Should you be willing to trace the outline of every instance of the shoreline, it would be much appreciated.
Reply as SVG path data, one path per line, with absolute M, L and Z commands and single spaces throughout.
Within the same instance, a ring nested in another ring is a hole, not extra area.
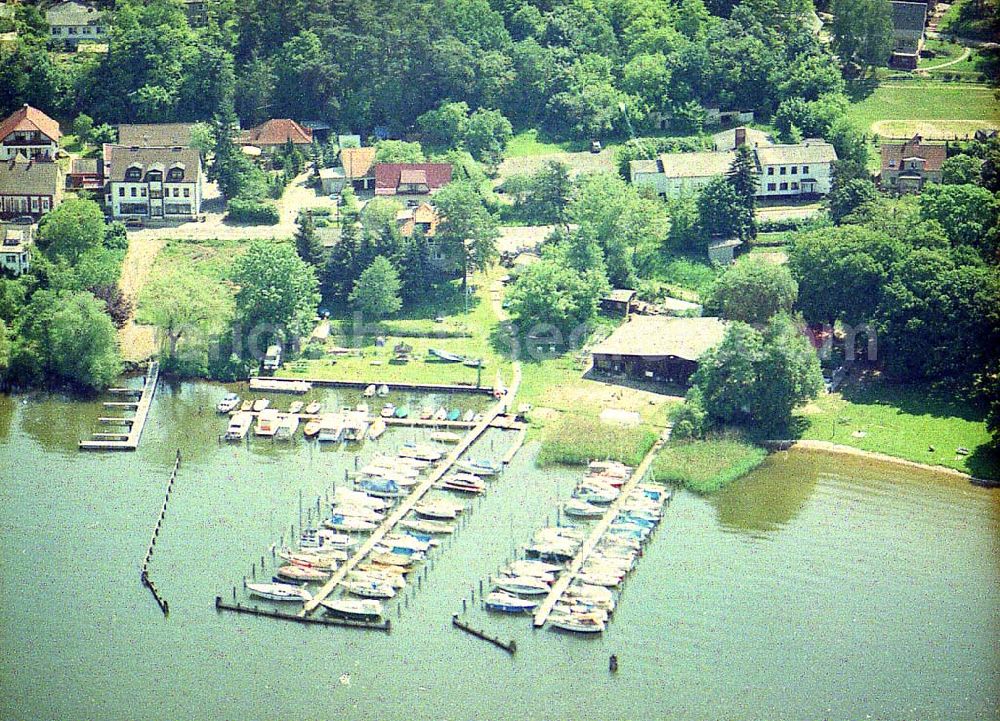
M 945 466 L 918 462 L 879 452 L 868 451 L 851 446 L 820 440 L 803 439 L 799 440 L 771 440 L 762 442 L 762 445 L 770 451 L 789 450 L 793 448 L 822 451 L 840 455 L 848 455 L 900 465 L 916 469 L 945 474 L 970 481 L 979 480 L 967 473 Z

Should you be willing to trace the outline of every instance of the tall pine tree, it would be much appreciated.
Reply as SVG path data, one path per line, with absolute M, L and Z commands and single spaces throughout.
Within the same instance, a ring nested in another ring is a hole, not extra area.
M 755 198 L 758 185 L 756 168 L 756 164 L 751 150 L 747 145 L 743 144 L 736 149 L 736 155 L 727 174 L 727 180 L 736 192 L 738 204 L 733 208 L 737 215 L 732 224 L 739 239 L 747 243 L 757 236 L 757 230 L 755 212 Z

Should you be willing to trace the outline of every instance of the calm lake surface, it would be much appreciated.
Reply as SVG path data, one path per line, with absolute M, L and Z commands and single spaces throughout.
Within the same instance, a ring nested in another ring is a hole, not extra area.
M 426 579 L 391 610 L 392 633 L 308 626 L 214 611 L 216 593 L 229 598 L 256 562 L 298 522 L 300 493 L 308 508 L 354 465 L 354 451 L 321 449 L 309 442 L 219 445 L 225 422 L 212 408 L 225 389 L 217 384 L 160 384 L 140 450 L 133 454 L 81 454 L 76 442 L 95 428 L 101 405 L 42 395 L 0 397 L 0 719 L 512 719 L 993 719 L 1000 709 L 1000 509 L 997 494 L 953 479 L 858 460 L 803 452 L 776 454 L 757 472 L 710 500 L 680 492 L 628 581 L 608 631 L 598 639 L 532 630 L 528 618 L 496 618 L 470 609 L 469 620 L 519 644 L 515 657 L 451 628 L 450 618 L 472 591 L 547 522 L 581 473 L 572 469 L 538 470 L 529 444 L 483 499 L 474 503 L 463 528 L 434 555 Z M 138 576 L 176 449 L 185 456 L 150 570 L 172 610 L 166 621 Z M 363 458 L 422 436 L 413 430 L 395 429 L 360 451 Z M 499 459 L 512 436 L 492 430 L 472 454 Z M 606 669 L 609 654 L 618 653 L 622 669 L 613 677 Z M 357 403 L 357 393 L 338 399 L 329 394 L 329 403 Z

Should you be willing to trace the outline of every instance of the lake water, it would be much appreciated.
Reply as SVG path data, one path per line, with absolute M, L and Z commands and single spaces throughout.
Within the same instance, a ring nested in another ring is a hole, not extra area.
M 354 454 L 305 442 L 219 445 L 224 420 L 211 411 L 224 387 L 202 383 L 160 386 L 140 449 L 134 454 L 84 454 L 75 447 L 104 413 L 99 405 L 43 396 L 0 397 L 0 714 L 2 719 L 484 719 L 996 719 L 1000 689 L 1000 514 L 997 494 L 954 479 L 846 458 L 801 452 L 775 454 L 760 470 L 710 500 L 680 492 L 627 583 L 609 629 L 597 639 L 532 629 L 529 618 L 499 618 L 470 609 L 469 620 L 519 644 L 515 657 L 450 627 L 451 614 L 548 519 L 580 474 L 572 469 L 538 470 L 529 444 L 472 510 L 460 531 L 435 553 L 426 578 L 391 610 L 392 633 L 303 625 L 214 611 L 215 594 L 227 596 L 276 541 L 298 524 L 300 494 L 308 508 L 354 465 Z M 166 620 L 139 581 L 139 570 L 177 448 L 185 455 L 150 571 L 172 609 Z M 473 454 L 498 458 L 512 436 L 492 430 Z M 383 450 L 421 436 L 412 430 L 392 429 L 380 443 Z M 621 659 L 618 675 L 606 669 L 611 652 Z M 351 394 L 330 403 L 359 401 Z

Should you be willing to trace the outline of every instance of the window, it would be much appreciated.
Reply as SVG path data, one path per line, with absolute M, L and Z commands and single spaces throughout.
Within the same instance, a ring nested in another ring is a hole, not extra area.
M 184 176 L 184 169 L 175 167 L 176 168 L 172 168 L 168 171 L 167 178 L 168 182 L 179 182 L 183 180 Z
M 147 195 L 147 188 L 143 186 L 143 187 L 140 188 L 140 193 L 142 197 L 146 197 Z
M 31 197 L 31 212 L 35 213 L 39 212 L 39 199 L 36 197 Z
M 78 30 L 74 27 L 69 27 L 68 30 L 68 34 L 71 35 L 76 35 Z
M 131 197 L 136 197 L 137 193 L 137 191 L 135 187 L 131 187 L 133 188 L 130 188 L 130 193 Z
M 176 198 L 177 197 L 179 197 L 179 189 L 177 188 L 173 188 L 172 192 L 172 196 Z
M 780 182 L 779 190 L 783 191 L 787 191 L 788 189 L 788 183 L 786 182 L 782 182 L 781 184 Z
M 83 34 L 89 35 L 92 33 L 92 29 L 88 26 L 87 26 L 83 28 Z
M 47 213 L 50 209 L 50 199 L 47 197 L 43 197 L 41 200 L 41 209 L 43 213 Z
M 804 174 L 804 175 L 809 173 L 809 166 L 805 165 L 803 166 L 802 167 L 802 174 Z
M 51 34 L 53 35 L 57 35 L 61 34 L 61 28 L 57 27 L 52 27 L 51 30 Z
M 126 170 L 125 177 L 125 181 L 139 181 L 141 178 L 141 169 L 138 167 L 132 166 L 134 167 L 130 167 Z
M 791 174 L 793 175 L 797 175 L 798 171 L 798 166 L 792 166 L 791 169 Z
M 786 171 L 787 171 L 786 167 L 782 166 L 780 169 L 780 175 L 786 175 Z
M 768 183 L 767 186 L 767 190 L 769 191 L 773 191 L 777 188 L 775 183 Z
M 118 190 L 119 197 L 124 197 L 125 195 L 125 188 L 123 187 L 119 187 Z
M 799 190 L 799 183 L 795 182 L 791 182 L 791 190 L 795 191 Z
M 890 179 L 890 184 L 892 185 L 896 185 L 896 176 L 891 176 Z
M 772 176 L 774 175 L 774 168 L 772 167 L 768 167 L 767 171 L 767 175 Z
M 183 197 L 188 198 L 190 197 L 190 189 L 184 187 L 183 192 Z
M 151 190 L 150 193 L 150 197 L 153 199 L 162 199 L 163 195 L 162 191 L 156 190 Z
M 158 183 L 162 182 L 163 178 L 162 171 L 156 170 L 150 170 L 146 176 L 146 181 L 149 182 Z

